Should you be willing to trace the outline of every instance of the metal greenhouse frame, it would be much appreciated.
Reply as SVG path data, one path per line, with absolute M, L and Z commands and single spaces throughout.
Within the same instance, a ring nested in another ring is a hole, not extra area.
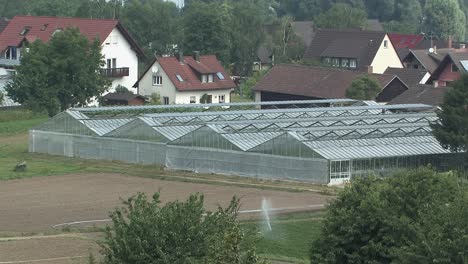
M 417 104 L 399 105 L 381 105 L 374 102 L 363 102 L 345 99 L 332 100 L 321 100 L 200 105 L 82 108 L 73 108 L 59 114 L 30 132 L 30 151 L 84 158 L 116 160 L 135 163 L 163 165 L 169 169 L 178 169 L 212 173 L 242 175 L 254 177 L 310 181 L 323 184 L 339 184 L 355 176 L 373 173 L 384 175 L 396 170 L 430 164 L 443 170 L 455 166 L 460 155 L 442 148 L 432 134 L 430 124 L 438 121 L 437 116 L 428 105 Z

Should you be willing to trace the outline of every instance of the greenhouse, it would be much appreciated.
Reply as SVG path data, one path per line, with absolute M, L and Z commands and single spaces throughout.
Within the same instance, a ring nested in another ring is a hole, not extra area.
M 325 100 L 195 105 L 83 108 L 73 108 L 59 114 L 30 132 L 30 151 L 81 158 L 115 160 L 134 163 L 162 165 L 168 169 L 183 170 L 198 172 L 247 176 L 261 178 L 309 181 L 322 184 L 339 184 L 349 180 L 353 177 L 370 173 L 385 175 L 396 170 L 426 165 L 445 170 L 457 165 L 462 156 L 442 148 L 432 134 L 430 124 L 438 121 L 431 106 L 419 104 L 397 105 L 386 105 L 345 99 L 335 100 Z

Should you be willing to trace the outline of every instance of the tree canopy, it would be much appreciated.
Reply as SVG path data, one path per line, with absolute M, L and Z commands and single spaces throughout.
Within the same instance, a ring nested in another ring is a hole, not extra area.
M 69 28 L 54 35 L 48 43 L 44 43 L 38 40 L 31 44 L 28 52 L 24 53 L 20 65 L 16 68 L 17 72 L 12 81 L 7 84 L 6 89 L 9 97 L 34 111 L 45 111 L 51 116 L 72 106 L 87 104 L 92 97 L 100 96 L 107 88 L 110 82 L 99 72 L 104 62 L 101 57 L 100 48 L 100 41 L 96 40 L 92 44 L 77 29 Z
M 145 195 L 140 193 L 124 202 L 124 207 L 111 212 L 112 226 L 107 227 L 103 244 L 104 263 L 168 263 L 235 263 L 242 264 L 259 263 L 255 252 L 256 232 L 246 229 L 239 224 L 236 219 L 238 214 L 239 200 L 234 197 L 228 207 L 224 208 L 219 207 L 215 212 L 205 212 L 203 195 L 193 193 L 185 202 L 176 201 L 161 205 L 159 193 L 155 193 L 150 201 Z
M 381 90 L 379 82 L 375 78 L 365 75 L 357 79 L 352 82 L 350 87 L 346 91 L 346 97 L 353 99 L 360 100 L 370 100 L 375 99 L 378 94 Z
M 443 102 L 441 105 L 442 111 L 437 112 L 440 121 L 432 126 L 434 134 L 442 146 L 453 151 L 468 152 L 468 75 L 462 75 L 461 79 L 452 83 L 452 88 L 445 93 Z
M 322 28 L 347 29 L 348 28 L 364 28 L 367 23 L 367 14 L 363 9 L 355 8 L 348 4 L 340 4 L 335 4 L 327 11 L 321 14 L 316 18 L 315 23 L 317 27 Z
M 468 196 L 466 190 L 453 173 L 438 174 L 427 167 L 407 172 L 401 172 L 386 178 L 368 177 L 354 179 L 352 183 L 339 193 L 338 198 L 329 205 L 321 234 L 318 239 L 313 242 L 311 249 L 311 263 L 450 263 L 464 263 L 467 257 L 468 239 L 468 227 L 466 223 L 468 212 Z
M 459 40 L 464 40 L 465 38 L 466 17 L 459 5 L 458 0 L 427 0 L 425 5 L 424 12 L 425 15 L 424 26 L 425 31 L 439 38 L 446 39 L 449 37 L 453 37 Z

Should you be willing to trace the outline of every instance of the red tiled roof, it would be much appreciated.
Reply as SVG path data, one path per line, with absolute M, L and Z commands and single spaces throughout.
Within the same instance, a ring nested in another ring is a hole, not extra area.
M 97 37 L 102 43 L 116 26 L 121 32 L 139 55 L 143 54 L 140 48 L 125 29 L 120 24 L 118 20 L 108 19 L 87 19 L 81 18 L 59 17 L 31 16 L 15 16 L 9 23 L 5 29 L 0 34 L 0 51 L 4 50 L 9 46 L 18 46 L 26 37 L 26 40 L 34 40 L 39 39 L 45 42 L 49 41 L 55 30 L 67 28 L 78 28 L 83 35 L 93 42 Z M 31 27 L 26 35 L 20 34 L 25 27 Z
M 395 49 L 402 49 L 406 48 L 413 49 L 417 47 L 420 43 L 420 42 L 424 40 L 424 36 L 422 35 L 411 34 L 407 34 L 389 33 L 388 35 Z
M 345 98 L 346 91 L 354 80 L 368 73 L 331 68 L 314 67 L 298 65 L 291 65 L 281 64 L 273 67 L 257 84 L 254 88 L 255 91 L 262 91 L 311 97 L 327 99 L 341 98 Z M 372 74 L 372 76 L 378 80 L 381 85 L 382 89 L 386 87 L 397 76 L 385 74 Z
M 165 73 L 167 74 L 171 81 L 175 86 L 177 90 L 182 91 L 211 90 L 228 89 L 235 88 L 235 84 L 226 72 L 221 64 L 217 59 L 215 55 L 205 55 L 200 57 L 200 62 L 196 62 L 194 58 L 190 56 L 184 56 L 184 63 L 180 63 L 176 57 L 159 57 L 155 59 L 140 77 L 138 81 L 135 83 L 134 87 L 137 87 L 141 79 L 151 68 L 156 60 L 160 64 Z M 198 74 L 201 70 L 204 73 L 214 73 L 213 79 L 213 83 L 202 83 Z M 224 80 L 220 80 L 216 73 L 220 72 L 224 76 Z M 176 75 L 180 75 L 183 80 L 183 83 L 177 79 Z M 195 67 L 198 70 L 194 70 Z

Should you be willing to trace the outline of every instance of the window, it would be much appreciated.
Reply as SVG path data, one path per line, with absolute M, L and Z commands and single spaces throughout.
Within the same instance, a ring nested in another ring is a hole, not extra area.
M 331 59 L 329 57 L 325 57 L 323 60 L 323 63 L 329 65 L 331 64 Z
M 451 65 L 451 71 L 454 72 L 458 72 L 459 71 L 457 66 L 453 63 Z
M 184 81 L 182 77 L 178 74 L 176 74 L 176 78 L 181 82 L 183 82 Z
M 221 72 L 217 72 L 216 74 L 219 79 L 220 80 L 224 80 L 225 78 Z
M 339 58 L 332 58 L 332 66 L 339 67 L 340 66 L 340 62 Z
M 190 104 L 195 104 L 196 102 L 196 96 L 190 96 Z
M 153 86 L 157 86 L 162 85 L 162 76 L 158 76 L 154 75 L 152 78 L 152 82 Z
M 209 74 L 208 77 L 208 82 L 211 83 L 213 82 L 213 74 Z
M 388 40 L 384 40 L 384 43 L 383 41 L 384 48 L 388 48 Z
M 225 95 L 219 95 L 219 103 L 225 103 Z
M 356 59 L 350 59 L 349 62 L 349 67 L 352 68 L 356 68 L 357 67 L 357 63 Z
M 24 27 L 22 31 L 21 30 L 20 35 L 24 36 L 27 35 L 28 32 L 30 31 L 31 27 L 27 26 L 25 27 Z
M 202 75 L 202 80 L 201 78 L 202 83 L 206 83 L 207 81 L 207 75 Z
M 341 62 L 341 67 L 348 68 L 349 66 L 349 59 L 342 59 Z
M 17 48 L 15 47 L 10 47 L 6 50 L 5 57 L 6 59 L 15 60 L 17 59 Z
M 113 58 L 112 61 L 112 68 L 117 68 L 116 58 Z
M 168 105 L 169 103 L 169 97 L 165 96 L 163 98 L 163 103 L 164 105 Z
M 110 69 L 112 68 L 111 62 L 113 61 L 111 59 L 107 59 L 107 63 L 105 64 L 107 64 L 107 68 Z

